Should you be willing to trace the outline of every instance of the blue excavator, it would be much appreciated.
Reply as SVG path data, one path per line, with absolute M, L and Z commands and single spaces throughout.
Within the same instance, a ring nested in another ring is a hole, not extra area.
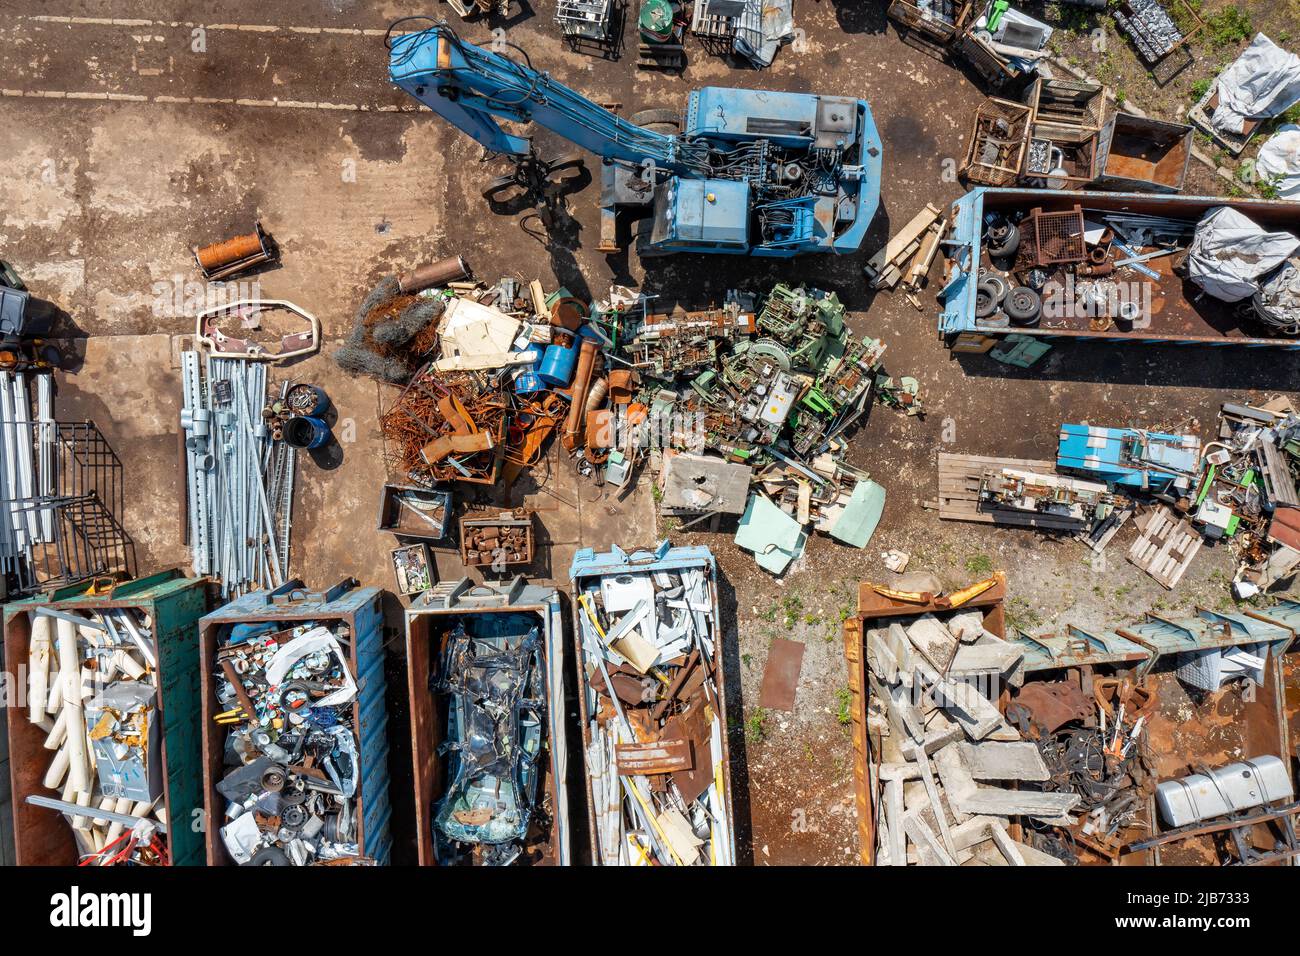
M 620 252 L 615 216 L 624 209 L 640 220 L 636 246 L 641 256 L 681 253 L 722 253 L 786 258 L 809 253 L 851 253 L 859 248 L 879 203 L 881 144 L 868 103 L 857 98 L 713 87 L 691 91 L 684 113 L 655 108 L 624 119 L 532 67 L 524 50 L 498 38 L 489 50 L 464 41 L 444 22 L 418 32 L 396 33 L 405 18 L 392 24 L 385 39 L 392 82 L 492 152 L 515 159 L 515 173 L 492 182 L 483 194 L 491 200 L 516 187 L 553 201 L 584 170 L 580 153 L 547 163 L 538 156 L 530 139 L 507 131 L 499 121 L 532 122 L 601 157 L 601 252 Z

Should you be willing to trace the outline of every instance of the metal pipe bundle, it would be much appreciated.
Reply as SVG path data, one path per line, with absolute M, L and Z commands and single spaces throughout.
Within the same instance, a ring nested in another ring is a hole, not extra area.
M 183 409 L 182 425 L 186 432 L 187 486 L 193 566 L 196 573 L 220 577 L 223 598 L 252 589 L 278 587 L 288 575 L 293 478 L 296 461 L 295 451 L 274 440 L 261 414 L 267 399 L 266 365 L 248 360 L 210 358 L 195 351 L 182 354 Z
M 55 427 L 53 421 L 53 387 L 49 374 L 36 374 L 37 412 L 33 420 L 27 372 L 2 372 L 0 376 L 0 570 L 7 574 L 15 574 L 24 585 L 31 583 L 34 546 L 55 542 L 54 512 L 51 507 L 36 509 L 31 506 L 40 499 L 51 499 L 55 493 Z

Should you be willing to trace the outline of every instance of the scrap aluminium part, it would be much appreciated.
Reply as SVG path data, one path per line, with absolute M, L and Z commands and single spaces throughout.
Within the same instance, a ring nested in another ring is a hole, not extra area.
M 298 580 L 273 591 L 248 594 L 200 621 L 200 662 L 203 673 L 206 837 L 208 864 L 297 865 L 367 861 L 386 864 L 389 852 L 383 663 L 379 590 L 345 581 L 326 592 L 308 592 Z
M 321 327 L 318 318 L 286 300 L 258 299 L 224 303 L 199 314 L 196 320 L 195 342 L 198 346 L 206 350 L 212 358 L 242 359 L 278 362 L 311 354 L 319 348 L 321 339 Z M 222 319 L 239 320 L 246 329 L 259 329 L 263 314 L 287 313 L 293 316 L 295 325 L 305 324 L 306 328 L 279 336 L 277 351 L 268 351 L 265 345 L 251 338 L 235 338 L 227 335 L 220 326 Z
M 185 435 L 189 537 L 194 573 L 220 577 L 223 598 L 252 588 L 280 586 L 288 575 L 297 450 L 275 437 L 263 413 L 267 403 L 267 367 L 264 363 L 219 358 L 188 350 L 181 355 L 183 399 L 181 422 Z
M 727 724 L 720 625 L 713 555 L 705 548 L 671 548 L 666 540 L 653 552 L 626 553 L 616 546 L 608 553 L 579 550 L 571 568 L 580 689 L 579 694 L 593 858 L 598 865 L 735 865 L 735 852 L 726 733 Z
M 497 120 L 532 121 L 602 158 L 602 248 L 616 250 L 615 219 L 617 208 L 634 208 L 652 216 L 639 247 L 644 254 L 699 252 L 785 257 L 806 253 L 850 252 L 858 248 L 878 207 L 882 146 L 867 102 L 850 98 L 708 87 L 690 93 L 683 123 L 675 116 L 666 124 L 680 133 L 659 132 L 660 110 L 642 126 L 619 117 L 529 65 L 489 50 L 462 41 L 446 23 L 415 33 L 393 35 L 401 19 L 388 30 L 389 74 L 393 83 L 497 154 L 536 162 L 531 140 L 505 131 Z
M 205 607 L 204 584 L 171 571 L 88 593 L 80 586 L 7 606 L 5 620 L 5 660 L 22 664 L 25 706 L 9 711 L 8 751 L 13 783 L 16 863 L 20 865 L 193 865 L 202 861 L 202 840 L 188 824 L 202 802 L 193 743 L 199 731 L 197 661 L 192 629 Z
M 559 593 L 516 578 L 501 584 L 474 584 L 468 579 L 442 582 L 413 602 L 406 612 L 407 661 L 410 684 L 418 859 L 420 864 L 517 865 L 566 865 L 572 862 L 569 834 L 564 688 L 564 628 Z

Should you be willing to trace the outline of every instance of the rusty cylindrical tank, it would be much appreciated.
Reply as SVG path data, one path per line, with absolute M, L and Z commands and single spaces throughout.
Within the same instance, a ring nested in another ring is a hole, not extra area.
M 471 268 L 463 256 L 453 256 L 435 262 L 422 265 L 399 275 L 398 280 L 400 291 L 404 294 L 411 294 L 431 287 L 440 286 L 469 277 L 471 273 Z

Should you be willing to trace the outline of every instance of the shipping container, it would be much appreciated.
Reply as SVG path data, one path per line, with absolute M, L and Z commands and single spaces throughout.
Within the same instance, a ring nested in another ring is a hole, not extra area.
M 173 865 L 203 865 L 203 839 L 193 824 L 203 805 L 200 781 L 201 728 L 199 673 L 194 627 L 207 607 L 206 581 L 182 577 L 180 570 L 171 570 L 115 585 L 102 593 L 89 593 L 85 582 L 5 606 L 4 660 L 8 674 L 26 673 L 32 633 L 32 617 L 38 607 L 84 615 L 93 611 L 132 610 L 149 618 L 157 654 L 159 703 L 163 734 L 161 744 L 162 799 L 167 825 L 167 844 Z M 59 796 L 42 785 L 53 752 L 44 748 L 47 732 L 29 721 L 16 687 L 11 687 L 6 706 L 9 771 L 13 797 L 14 862 L 20 865 L 76 865 L 78 850 L 68 820 L 58 811 L 26 803 L 27 796 Z
M 1008 325 L 1005 319 L 977 316 L 977 297 L 982 271 L 993 265 L 982 242 L 985 218 L 991 214 L 1018 215 L 1040 210 L 1044 213 L 1068 213 L 1081 206 L 1086 221 L 1100 221 L 1108 214 L 1156 216 L 1196 223 L 1210 210 L 1226 205 L 1244 214 L 1263 228 L 1300 234 L 1300 204 L 1292 202 L 1161 195 L 985 187 L 975 189 L 953 203 L 951 231 L 945 245 L 947 263 L 938 328 L 950 345 L 961 351 L 971 341 L 1014 334 L 1066 341 L 1100 341 L 1126 343 L 1265 347 L 1295 351 L 1300 348 L 1300 338 L 1285 336 L 1249 315 L 1249 303 L 1227 303 L 1209 296 L 1173 271 L 1178 256 L 1169 255 L 1140 264 L 1154 271 L 1156 278 L 1118 271 L 1111 277 L 1139 287 L 1136 299 L 1140 314 L 1131 322 L 1096 323 L 1094 311 L 1078 308 L 1047 309 L 1052 296 L 1073 304 L 1075 296 L 1052 293 L 1050 284 L 1043 292 L 1044 311 L 1037 325 Z M 1067 294 L 1074 275 L 1055 279 Z
M 534 865 L 568 865 L 572 862 L 568 784 L 569 759 L 565 721 L 563 609 L 558 591 L 516 578 L 503 584 L 475 584 L 468 579 L 442 582 L 413 602 L 406 612 L 406 642 L 409 678 L 418 860 L 421 866 L 459 862 L 515 862 Z M 458 636 L 470 640 L 469 662 L 507 679 L 494 685 L 510 712 L 508 734 L 517 733 L 522 743 L 519 754 L 509 753 L 511 767 L 505 776 L 488 767 L 480 777 L 470 742 L 472 699 L 458 699 L 453 689 L 460 673 L 454 642 Z M 478 799 L 475 795 L 486 780 L 492 785 L 493 799 Z M 543 701 L 528 701 L 530 681 L 545 693 Z M 452 841 L 448 829 L 462 839 Z
M 735 865 L 735 846 L 727 726 L 724 648 L 725 632 L 719 610 L 715 559 L 706 547 L 673 547 L 665 540 L 654 550 L 629 553 L 614 545 L 610 552 L 577 551 L 570 570 L 586 797 L 593 863 L 597 865 L 639 864 L 654 858 L 673 865 Z M 653 814 L 655 794 L 666 794 L 668 802 Z
M 1214 865 L 1219 862 L 1214 837 L 1204 835 L 1134 852 L 1122 851 L 1126 846 L 1170 830 L 1156 809 L 1155 784 L 1183 778 L 1201 766 L 1216 768 L 1238 760 L 1272 756 L 1291 764 L 1286 720 L 1300 710 L 1296 704 L 1297 668 L 1284 651 L 1295 639 L 1293 627 L 1300 624 L 1300 605 L 1290 601 L 1264 612 L 1221 612 L 1203 608 L 1188 618 L 1171 619 L 1150 612 L 1136 622 L 1103 630 L 1088 630 L 1067 624 L 1052 632 L 1035 634 L 1006 624 L 1004 576 L 996 585 L 960 608 L 979 610 L 990 633 L 1019 645 L 1024 651 L 1020 684 L 1003 683 L 994 702 L 1010 723 L 1022 722 L 1015 705 L 1033 697 L 1085 704 L 1089 715 L 1100 721 L 1099 699 L 1133 688 L 1130 706 L 1142 700 L 1144 747 L 1150 772 L 1131 820 L 1108 838 L 1082 830 L 1087 814 L 1076 814 L 1079 822 L 1068 828 L 1038 824 L 1036 830 L 1049 836 L 1038 847 L 1060 845 L 1084 865 Z M 865 583 L 860 586 L 858 615 L 845 622 L 845 645 L 852 697 L 853 737 L 861 860 L 868 865 L 875 863 L 881 801 L 880 766 L 883 740 L 868 730 L 872 678 L 868 677 L 864 638 L 872 630 L 893 623 L 907 624 L 928 613 L 941 617 L 952 612 L 937 603 L 911 603 L 890 599 Z M 1233 681 L 1213 690 L 1197 690 L 1179 672 L 1214 651 L 1243 649 L 1263 658 L 1262 682 L 1250 688 Z M 1064 740 L 1079 722 L 1063 722 L 1061 733 Z M 1027 827 L 1012 827 L 1012 837 L 1025 840 Z M 1259 827 L 1260 847 L 1271 838 Z M 1125 717 L 1131 727 L 1134 710 Z
M 207 863 L 211 866 L 235 863 L 220 834 L 227 821 L 228 802 L 216 788 L 230 768 L 225 761 L 227 730 L 214 719 L 223 712 L 216 692 L 217 652 L 224 646 L 235 626 L 271 624 L 287 629 L 313 623 L 327 628 L 346 626 L 349 636 L 345 645 L 351 676 L 358 688 L 350 708 L 357 752 L 356 829 L 360 856 L 386 866 L 391 854 L 389 779 L 381 589 L 358 586 L 355 580 L 345 580 L 324 591 L 312 591 L 295 579 L 274 590 L 250 592 L 203 617 L 197 630 L 202 693 L 203 799 Z

